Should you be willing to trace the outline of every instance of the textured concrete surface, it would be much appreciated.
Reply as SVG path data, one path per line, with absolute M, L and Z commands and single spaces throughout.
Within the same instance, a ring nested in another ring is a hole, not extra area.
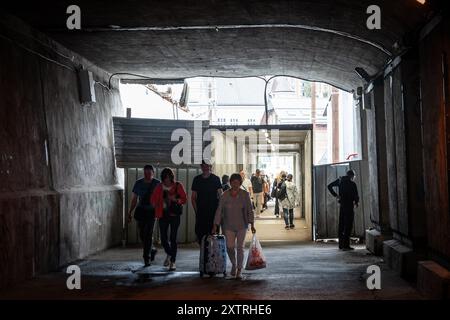
M 375 255 L 379 256 L 383 254 L 383 240 L 384 240 L 383 236 L 379 231 L 375 229 L 370 229 L 372 230 L 366 230 L 366 235 L 365 239 L 366 243 L 366 249 Z
M 420 293 L 426 297 L 432 299 L 450 299 L 450 271 L 445 268 L 437 263 L 433 261 L 420 261 L 418 264 L 417 287 Z
M 116 248 L 91 257 L 78 263 L 82 274 L 81 284 L 82 290 L 72 291 L 66 289 L 66 275 L 63 271 L 41 276 L 9 291 L 0 292 L 1 299 L 119 299 L 420 299 L 418 292 L 406 282 L 387 269 L 381 259 L 370 254 L 361 246 L 357 246 L 357 250 L 350 252 L 339 251 L 335 245 L 310 243 L 270 244 L 263 243 L 263 249 L 268 261 L 268 268 L 256 271 L 244 271 L 246 279 L 242 281 L 225 279 L 221 276 L 200 278 L 198 272 L 198 245 L 185 245 L 180 248 L 176 272 L 169 272 L 161 265 L 165 256 L 161 250 L 157 255 L 154 265 L 146 269 L 134 272 L 142 267 L 142 263 L 139 259 L 142 251 L 138 248 Z M 381 267 L 381 290 L 371 291 L 366 288 L 367 267 L 375 263 Z
M 363 67 L 371 76 L 381 69 L 389 56 L 369 43 L 394 51 L 393 45 L 425 18 L 427 9 L 416 1 L 406 0 L 389 1 L 383 0 L 376 1 L 382 11 L 382 30 L 368 30 L 366 23 L 368 6 L 374 4 L 372 0 L 351 0 L 331 1 L 327 0 L 277 1 L 208 1 L 196 2 L 174 1 L 163 3 L 156 1 L 133 1 L 133 3 L 85 0 L 77 2 L 82 12 L 82 31 L 69 31 L 66 27 L 66 9 L 70 1 L 47 2 L 25 6 L 20 1 L 4 4 L 6 8 L 41 30 L 46 32 L 69 48 L 83 55 L 110 72 L 131 72 L 159 78 L 181 77 L 205 75 L 220 76 L 241 76 L 275 74 L 291 75 L 313 80 L 329 82 L 337 86 L 350 90 L 363 84 L 354 71 L 354 67 Z M 215 29 L 216 26 L 259 25 L 297 25 L 300 28 L 247 28 Z M 145 27 L 175 27 L 179 26 L 210 26 L 210 29 L 182 30 L 178 29 L 149 31 Z M 121 28 L 145 28 L 138 30 L 121 30 Z
M 387 265 L 391 268 L 397 272 L 397 274 L 405 278 L 410 279 L 414 278 L 416 274 L 417 270 L 417 259 L 415 254 L 411 248 L 406 246 L 397 240 L 388 240 L 383 242 L 383 255 Z
M 37 274 L 55 270 L 63 264 L 118 244 L 121 239 L 123 198 L 115 165 L 112 123 L 112 115 L 119 114 L 122 107 L 117 88 L 109 91 L 98 85 L 95 86 L 97 103 L 89 108 L 80 105 L 76 72 L 41 58 L 23 48 L 31 48 L 38 52 L 44 52 L 49 46 L 55 48 L 62 54 L 72 57 L 74 62 L 85 66 L 94 73 L 95 81 L 105 81 L 107 74 L 87 61 L 50 40 L 21 22 L 0 12 L 0 59 L 2 63 L 0 76 L 0 157 L 0 287 L 9 286 L 22 280 L 32 278 Z

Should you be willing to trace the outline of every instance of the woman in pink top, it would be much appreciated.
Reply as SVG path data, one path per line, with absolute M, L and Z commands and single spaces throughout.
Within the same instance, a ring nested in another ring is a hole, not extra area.
M 252 232 L 255 233 L 254 222 L 254 211 L 251 203 L 250 196 L 248 192 L 240 188 L 242 183 L 242 177 L 236 173 L 231 175 L 230 180 L 231 189 L 224 192 L 220 199 L 218 208 L 216 212 L 212 233 L 216 233 L 220 224 L 226 238 L 228 255 L 232 264 L 231 275 L 238 279 L 242 278 L 241 272 L 243 267 L 244 253 L 244 245 L 246 233 L 250 223 Z

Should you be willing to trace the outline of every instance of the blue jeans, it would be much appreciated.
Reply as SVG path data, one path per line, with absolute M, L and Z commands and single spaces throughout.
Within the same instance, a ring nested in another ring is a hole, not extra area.
M 293 225 L 294 215 L 294 209 L 283 208 L 283 209 L 285 224 L 287 226 Z

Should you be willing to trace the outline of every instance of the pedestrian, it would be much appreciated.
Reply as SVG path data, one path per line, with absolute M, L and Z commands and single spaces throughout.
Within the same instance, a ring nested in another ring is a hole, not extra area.
M 227 175 L 223 175 L 222 178 L 222 187 L 223 191 L 225 191 L 231 188 L 229 182 L 229 176 Z
M 219 226 L 221 226 L 226 239 L 228 256 L 232 264 L 231 272 L 231 276 L 242 279 L 242 271 L 244 259 L 244 244 L 247 231 L 250 223 L 252 233 L 256 232 L 254 225 L 254 213 L 248 192 L 240 188 L 242 183 L 242 176 L 236 173 L 231 175 L 230 180 L 231 188 L 222 195 L 215 215 L 214 224 L 212 231 L 213 234 L 217 232 Z
M 349 170 L 345 176 L 339 178 L 328 185 L 328 189 L 331 194 L 338 199 L 340 204 L 339 219 L 339 227 L 338 231 L 339 241 L 339 249 L 346 251 L 355 249 L 350 246 L 350 238 L 353 226 L 354 218 L 354 208 L 359 206 L 359 197 L 356 183 L 353 181 L 355 177 L 355 173 L 353 170 Z M 338 187 L 339 191 L 338 195 L 334 190 L 333 187 Z
M 277 195 L 285 178 L 283 178 L 283 176 L 286 177 L 286 175 L 284 171 L 281 171 L 274 180 L 272 188 L 271 196 L 275 199 L 274 216 L 275 214 L 276 218 L 279 218 L 280 214 L 280 210 L 279 208 L 280 202 Z
M 262 207 L 264 202 L 264 181 L 261 175 L 261 171 L 257 168 L 255 174 L 251 179 L 253 195 L 253 199 L 255 206 L 256 213 L 256 217 L 259 218 L 262 211 Z
M 164 266 L 169 267 L 169 271 L 173 271 L 176 270 L 177 244 L 177 233 L 180 223 L 180 218 L 183 212 L 183 205 L 188 201 L 184 187 L 180 182 L 176 181 L 173 171 L 169 168 L 164 168 L 161 173 L 161 182 L 155 189 L 151 198 L 151 202 L 155 209 L 155 216 L 159 222 L 161 242 L 167 256 L 164 263 Z M 169 234 L 169 228 L 170 230 L 170 237 Z
M 262 209 L 263 211 L 268 208 L 267 204 L 270 198 L 270 187 L 269 180 L 268 176 L 263 174 L 262 177 L 264 182 L 263 189 L 263 204 Z
M 293 181 L 293 175 L 288 173 L 287 178 L 284 182 L 281 187 L 280 194 L 281 205 L 283 209 L 284 218 L 285 222 L 285 229 L 291 229 L 295 228 L 294 221 L 294 210 L 298 205 L 299 200 L 298 195 L 297 187 Z
M 219 177 L 212 173 L 212 166 L 203 160 L 201 166 L 202 173 L 194 178 L 191 189 L 192 190 L 191 201 L 196 216 L 195 231 L 199 245 L 203 237 L 204 236 L 209 234 L 213 225 L 214 218 L 218 205 L 220 197 L 223 191 L 221 181 Z
M 160 181 L 154 178 L 154 167 L 150 165 L 145 165 L 143 170 L 144 172 L 144 177 L 136 181 L 133 187 L 131 205 L 128 214 L 128 222 L 130 223 L 132 219 L 134 209 L 134 217 L 137 222 L 140 238 L 143 244 L 143 254 L 144 264 L 147 268 L 150 264 L 154 260 L 157 250 L 152 247 L 153 241 L 153 232 L 155 221 L 155 211 L 153 206 L 150 202 L 151 195 L 160 182 Z
M 252 184 L 250 180 L 251 179 L 248 179 L 245 171 L 241 169 L 240 174 L 242 178 L 242 183 L 241 188 L 249 193 L 251 198 L 252 198 L 253 191 L 252 190 Z

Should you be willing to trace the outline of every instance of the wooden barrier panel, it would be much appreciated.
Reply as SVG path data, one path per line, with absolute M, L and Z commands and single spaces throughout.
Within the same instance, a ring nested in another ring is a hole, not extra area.
M 331 195 L 327 189 L 328 184 L 340 177 L 345 175 L 349 169 L 353 169 L 356 173 L 355 182 L 357 185 L 360 198 L 360 204 L 358 208 L 355 208 L 355 219 L 353 232 L 352 236 L 362 238 L 364 238 L 366 229 L 371 225 L 370 214 L 365 211 L 364 201 L 370 201 L 366 199 L 368 195 L 364 194 L 362 186 L 363 180 L 361 172 L 361 161 L 353 161 L 351 162 L 326 165 L 314 166 L 313 170 L 314 176 L 314 229 L 315 239 L 321 239 L 338 238 L 339 214 L 339 202 Z

